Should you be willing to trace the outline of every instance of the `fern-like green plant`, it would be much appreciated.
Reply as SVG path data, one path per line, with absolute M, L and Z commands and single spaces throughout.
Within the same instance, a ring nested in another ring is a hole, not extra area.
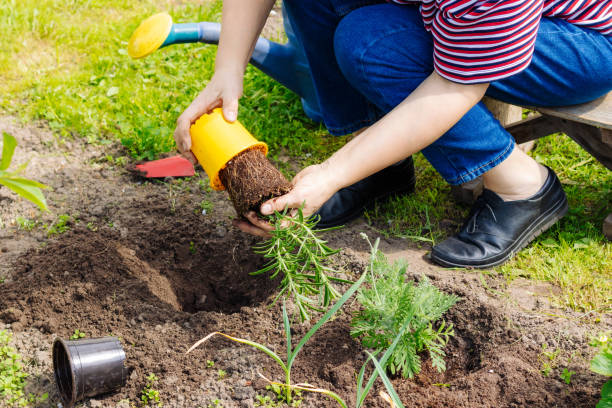
M 411 378 L 421 370 L 420 352 L 428 351 L 433 366 L 440 372 L 446 369 L 444 348 L 450 337 L 454 335 L 453 326 L 442 321 L 435 327 L 434 323 L 441 319 L 442 315 L 459 300 L 458 296 L 445 294 L 430 283 L 424 275 L 419 284 L 405 280 L 406 262 L 400 261 L 389 264 L 382 253 L 377 252 L 371 268 L 367 287 L 360 288 L 357 299 L 362 306 L 361 310 L 354 314 L 351 324 L 351 336 L 360 337 L 363 345 L 378 352 L 387 349 L 403 328 L 406 327 L 404 334 L 387 362 L 386 367 L 392 374 L 400 373 L 405 378 Z
M 47 210 L 47 206 L 46 201 L 42 193 L 41 189 L 46 188 L 46 186 L 38 182 L 21 177 L 20 174 L 25 168 L 25 164 L 21 166 L 14 171 L 8 171 L 17 143 L 16 139 L 10 134 L 3 132 L 3 142 L 2 155 L 0 159 L 0 185 L 3 185 L 22 197 L 37 205 L 42 210 Z

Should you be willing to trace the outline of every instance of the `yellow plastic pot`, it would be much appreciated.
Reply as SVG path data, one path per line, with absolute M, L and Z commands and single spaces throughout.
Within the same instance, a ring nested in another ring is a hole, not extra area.
M 202 115 L 190 128 L 192 144 L 191 150 L 208 175 L 211 187 L 216 190 L 221 190 L 225 189 L 219 177 L 219 173 L 226 165 L 232 159 L 242 152 L 249 149 L 257 149 L 267 156 L 268 148 L 266 144 L 257 140 L 237 121 L 230 123 L 224 119 L 221 108 L 216 108 L 212 113 Z

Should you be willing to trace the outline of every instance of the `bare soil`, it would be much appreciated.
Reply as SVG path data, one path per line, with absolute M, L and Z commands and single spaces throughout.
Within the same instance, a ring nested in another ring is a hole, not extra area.
M 26 174 L 51 186 L 47 196 L 52 212 L 40 216 L 31 205 L 0 188 L 0 302 L 0 328 L 14 332 L 13 344 L 25 358 L 32 392 L 50 392 L 50 399 L 41 406 L 56 406 L 59 402 L 53 379 L 50 354 L 54 337 L 68 338 L 77 328 L 91 337 L 114 335 L 121 338 L 130 372 L 127 384 L 117 392 L 86 400 L 79 406 L 92 407 L 139 406 L 139 397 L 149 372 L 161 378 L 156 387 L 166 407 L 254 407 L 257 394 L 273 396 L 257 373 L 281 380 L 281 373 L 265 355 L 247 347 L 216 338 L 187 356 L 184 352 L 199 339 L 214 330 L 261 342 L 282 355 L 285 347 L 279 307 L 270 305 L 278 284 L 264 276 L 249 276 L 264 263 L 250 248 L 257 240 L 231 228 L 232 207 L 226 193 L 208 192 L 206 177 L 158 182 L 142 181 L 106 159 L 106 154 L 121 155 L 118 147 L 90 145 L 79 139 L 61 143 L 43 126 L 19 126 L 13 118 L 0 118 L 0 129 L 18 138 L 17 163 L 30 161 Z M 509 285 L 494 275 L 439 268 L 424 259 L 428 250 L 402 240 L 382 240 L 381 247 L 391 260 L 405 257 L 410 263 L 408 274 L 417 279 L 426 274 L 437 287 L 463 298 L 445 317 L 454 324 L 456 334 L 447 348 L 447 372 L 438 373 L 426 362 L 422 373 L 414 380 L 392 379 L 406 407 L 594 407 L 603 378 L 588 371 L 588 336 L 612 325 L 609 315 L 598 323 L 590 316 L 556 308 L 547 298 L 556 288 L 540 282 L 517 281 Z M 364 349 L 349 334 L 350 313 L 358 306 L 350 301 L 341 314 L 321 329 L 303 351 L 295 365 L 293 380 L 331 389 L 354 403 L 356 374 L 364 361 Z M 328 234 L 331 246 L 343 249 L 334 261 L 347 277 L 356 277 L 364 270 L 369 248 L 358 232 L 377 236 L 362 218 L 343 229 Z M 42 224 L 51 225 L 60 214 L 70 214 L 69 231 L 49 237 Z M 334 403 L 314 395 L 304 395 L 303 407 L 334 407 Z M 16 216 L 30 217 L 38 223 L 29 231 L 17 228 Z M 378 395 L 381 384 L 368 400 L 367 407 L 389 407 Z M 542 354 L 542 344 L 560 353 L 552 362 Z M 564 367 L 575 372 L 568 386 L 559 376 Z M 294 323 L 294 338 L 300 338 L 310 326 Z M 540 372 L 545 361 L 554 365 L 547 377 Z M 213 204 L 203 215 L 202 199 Z

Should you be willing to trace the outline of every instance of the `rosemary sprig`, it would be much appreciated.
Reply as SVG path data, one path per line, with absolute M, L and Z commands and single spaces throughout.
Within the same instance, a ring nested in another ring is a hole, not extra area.
M 298 309 L 302 321 L 309 320 L 311 311 L 322 311 L 327 309 L 332 301 L 340 297 L 340 293 L 332 286 L 331 281 L 347 283 L 353 282 L 334 277 L 336 271 L 328 265 L 328 258 L 338 252 L 328 246 L 326 241 L 318 237 L 318 233 L 338 228 L 321 229 L 315 232 L 314 228 L 318 221 L 318 217 L 313 216 L 305 217 L 300 208 L 294 217 L 288 215 L 287 210 L 276 213 L 269 218 L 276 228 L 271 232 L 272 237 L 254 247 L 254 252 L 263 255 L 268 261 L 264 267 L 251 274 L 256 275 L 270 272 L 270 278 L 274 279 L 280 272 L 283 277 L 280 286 L 280 291 L 273 302 L 275 302 L 281 297 L 292 298 Z

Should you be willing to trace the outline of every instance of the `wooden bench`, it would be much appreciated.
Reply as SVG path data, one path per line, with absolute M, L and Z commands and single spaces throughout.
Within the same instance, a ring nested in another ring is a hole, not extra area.
M 493 113 L 513 136 L 519 145 L 554 133 L 563 132 L 575 141 L 607 168 L 612 170 L 612 92 L 600 98 L 585 104 L 552 108 L 539 108 L 527 107 L 537 112 L 525 119 L 516 121 L 508 120 L 511 116 L 516 117 L 518 111 L 520 116 L 521 108 L 501 103 L 497 101 L 485 101 Z M 482 181 L 473 181 L 460 186 L 454 186 L 453 193 L 458 200 L 464 202 L 471 202 L 482 190 Z M 606 218 L 603 225 L 603 232 L 608 239 L 612 240 L 612 212 Z

